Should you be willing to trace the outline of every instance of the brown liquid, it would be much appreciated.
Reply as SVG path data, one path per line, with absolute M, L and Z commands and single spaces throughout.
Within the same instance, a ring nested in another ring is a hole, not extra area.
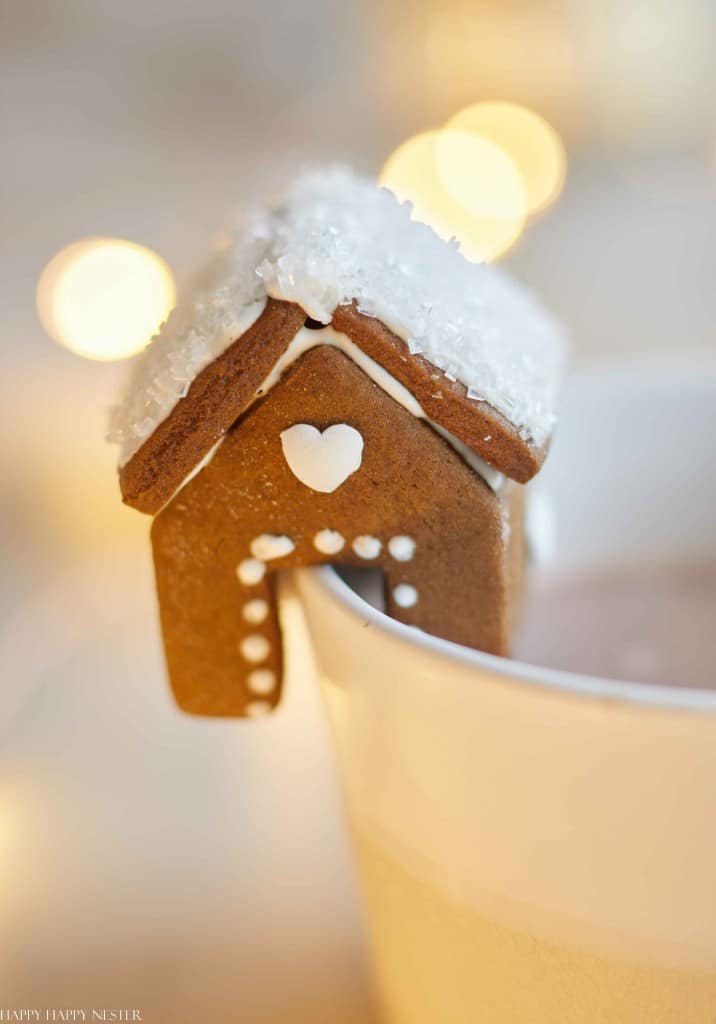
M 613 570 L 568 576 L 535 571 L 528 579 L 522 623 L 514 644 L 514 657 L 531 664 L 609 678 L 660 685 L 716 689 L 716 563 L 700 565 Z

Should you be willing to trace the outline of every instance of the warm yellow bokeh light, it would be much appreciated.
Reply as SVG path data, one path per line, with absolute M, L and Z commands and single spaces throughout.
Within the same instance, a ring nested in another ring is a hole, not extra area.
M 527 204 L 526 192 L 520 172 L 510 157 L 500 146 L 489 140 L 463 131 L 445 130 L 438 133 L 435 143 L 435 158 L 437 171 L 444 189 L 462 206 L 477 216 L 497 217 L 511 221 L 518 220 L 524 216 Z
M 468 107 L 453 116 L 444 127 L 447 132 L 471 133 L 477 138 L 490 140 L 508 154 L 522 175 L 527 198 L 528 212 L 533 213 L 545 208 L 557 197 L 563 186 L 566 174 L 566 154 L 561 139 L 553 128 L 539 115 L 521 106 L 506 102 L 481 102 Z M 461 183 L 457 177 L 453 183 L 449 167 L 447 173 L 449 187 L 459 187 Z
M 493 260 L 508 250 L 520 235 L 525 221 L 525 195 L 521 178 L 508 157 L 492 144 L 477 143 L 468 134 L 429 131 L 410 138 L 393 152 L 380 173 L 379 182 L 402 200 L 413 202 L 413 218 L 430 225 L 442 238 L 456 237 L 462 254 L 474 261 Z M 445 183 L 448 179 L 455 185 L 448 190 Z
M 111 361 L 129 357 L 144 347 L 172 309 L 176 296 L 173 276 L 167 264 L 158 254 L 140 245 L 120 239 L 90 238 L 75 243 L 61 250 L 48 264 L 42 274 L 37 289 L 37 309 L 44 327 L 55 340 L 72 351 L 87 358 Z

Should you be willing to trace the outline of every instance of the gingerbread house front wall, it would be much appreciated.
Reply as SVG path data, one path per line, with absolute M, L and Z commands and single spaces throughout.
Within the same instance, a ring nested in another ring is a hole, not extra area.
M 384 574 L 387 612 L 401 621 L 450 640 L 493 653 L 505 653 L 509 625 L 510 589 L 518 571 L 519 556 L 506 537 L 519 538 L 520 529 L 505 530 L 505 509 L 522 488 L 509 482 L 499 497 L 428 424 L 402 408 L 339 350 L 322 344 L 303 355 L 270 391 L 235 422 L 208 464 L 184 486 L 154 519 L 152 534 L 159 600 L 169 673 L 176 700 L 184 710 L 202 715 L 239 716 L 271 709 L 281 698 L 283 652 L 273 584 L 275 570 L 328 562 L 378 567 Z

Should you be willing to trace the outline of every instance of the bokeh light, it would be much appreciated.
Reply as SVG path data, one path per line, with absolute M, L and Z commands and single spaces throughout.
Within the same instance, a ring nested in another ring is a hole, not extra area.
M 453 116 L 444 127 L 448 133 L 472 133 L 476 138 L 492 141 L 511 158 L 522 176 L 526 193 L 528 212 L 535 213 L 545 208 L 560 194 L 566 175 L 566 153 L 559 135 L 542 117 L 532 111 L 513 103 L 490 101 L 471 105 Z M 445 166 L 446 186 L 452 189 L 461 189 L 465 183 L 458 169 L 456 174 L 454 162 Z
M 525 223 L 526 198 L 520 174 L 507 154 L 488 140 L 477 140 L 467 133 L 428 131 L 410 138 L 395 150 L 386 162 L 379 176 L 379 183 L 389 189 L 401 200 L 410 200 L 413 205 L 413 218 L 429 225 L 444 239 L 455 237 L 463 254 L 473 261 L 492 261 L 507 251 L 519 237 Z
M 61 250 L 46 266 L 39 280 L 36 297 L 39 316 L 47 332 L 61 345 L 86 358 L 109 361 L 130 357 L 144 347 L 168 315 L 175 302 L 176 294 L 173 276 L 166 262 L 152 250 L 126 240 L 106 238 L 88 238 L 72 244 Z
M 392 62 L 406 80 L 406 108 L 414 112 L 416 95 L 427 116 L 443 118 L 444 111 L 459 110 L 470 97 L 481 98 L 493 97 L 528 98 L 535 109 L 548 111 L 563 125 L 583 128 L 583 105 L 579 90 L 584 78 L 581 54 L 575 46 L 575 27 L 588 18 L 590 8 L 600 6 L 594 1 L 580 5 L 580 17 L 566 19 L 562 5 L 546 3 L 484 3 L 477 5 L 475 0 L 444 0 L 444 2 L 415 5 L 415 19 L 394 19 L 395 33 L 389 53 Z M 612 35 L 604 44 L 612 49 L 616 44 L 615 20 L 608 4 L 600 18 Z M 417 51 L 421 59 L 419 83 L 413 74 Z M 650 20 L 645 14 L 636 20 L 642 29 Z M 392 78 L 388 85 L 391 97 L 399 86 Z
M 488 139 L 462 131 L 454 130 L 444 130 L 438 133 L 435 142 L 435 158 L 438 175 L 444 188 L 453 199 L 473 214 L 513 221 L 523 218 L 527 203 L 526 193 L 520 171 L 508 154 L 498 145 Z

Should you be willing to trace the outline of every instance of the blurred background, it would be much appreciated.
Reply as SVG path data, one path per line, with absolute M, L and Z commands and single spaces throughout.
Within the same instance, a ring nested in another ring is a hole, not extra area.
M 710 0 L 383 0 L 261 0 L 121 0 L 0 0 L 0 109 L 2 113 L 2 389 L 0 640 L 0 1004 L 139 1007 L 148 1021 L 372 1022 L 356 898 L 318 701 L 306 665 L 296 607 L 288 600 L 299 638 L 285 706 L 272 720 L 248 723 L 200 722 L 174 712 L 164 679 L 152 587 L 147 520 L 120 505 L 114 452 L 104 441 L 107 410 L 128 367 L 120 358 L 140 349 L 239 207 L 274 190 L 301 165 L 344 160 L 414 201 L 416 214 L 459 240 L 468 258 L 499 260 L 541 295 L 573 334 L 575 364 L 712 351 L 716 340 L 716 8 Z

